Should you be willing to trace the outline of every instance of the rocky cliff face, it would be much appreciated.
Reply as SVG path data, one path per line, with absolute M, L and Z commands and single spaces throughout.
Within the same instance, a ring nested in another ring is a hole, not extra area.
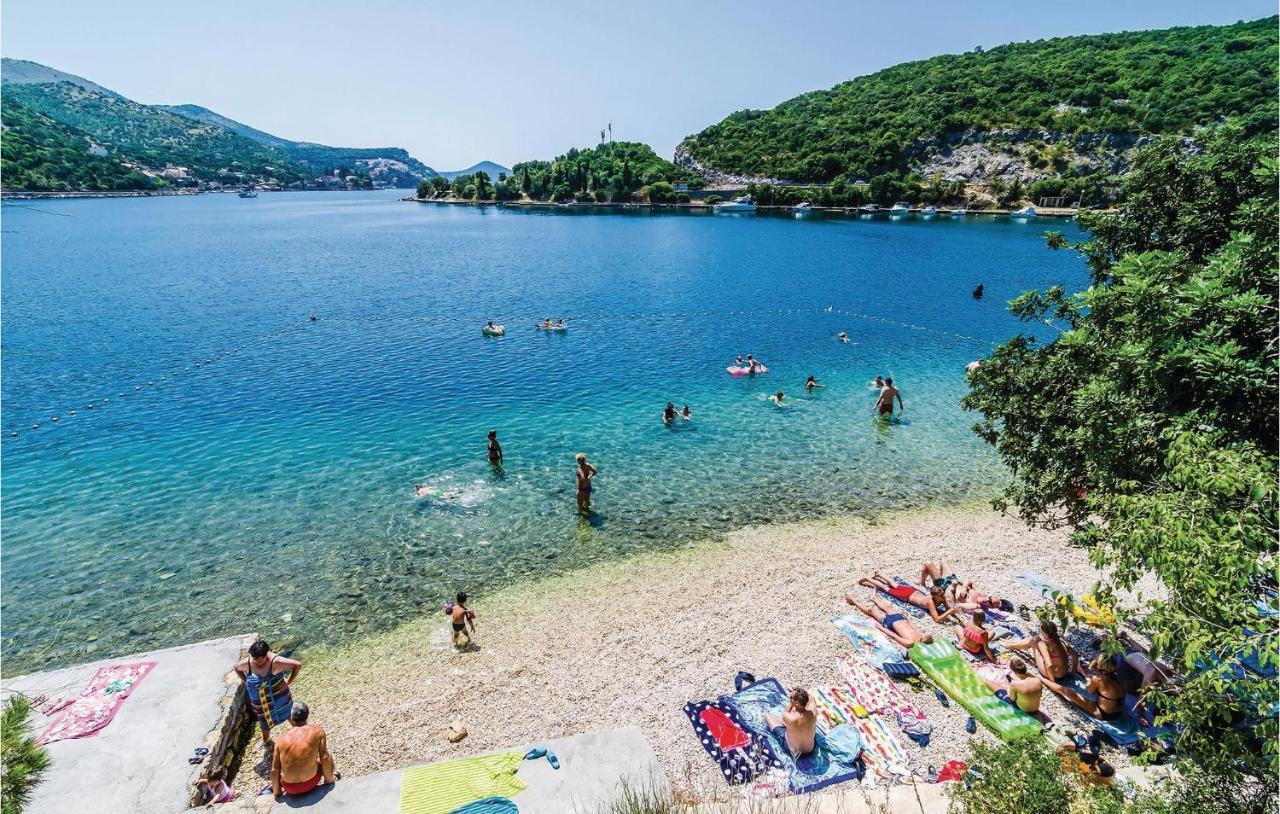
M 762 176 L 758 176 L 725 172 L 704 164 L 693 157 L 688 151 L 687 146 L 683 142 L 675 148 L 672 162 L 681 168 L 689 170 L 702 176 L 708 188 L 725 187 L 742 187 L 750 183 L 777 185 L 784 185 L 792 183 L 784 179 L 775 179 Z

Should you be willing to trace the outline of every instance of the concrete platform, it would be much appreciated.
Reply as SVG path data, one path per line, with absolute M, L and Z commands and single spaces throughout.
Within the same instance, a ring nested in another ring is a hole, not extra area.
M 96 812 L 100 814 L 170 814 L 186 809 L 198 768 L 186 761 L 219 724 L 228 687 L 227 677 L 241 652 L 244 636 L 237 636 L 7 679 L 0 683 L 0 695 L 7 697 L 15 691 L 30 696 L 43 693 L 51 697 L 77 697 L 99 667 L 115 663 L 152 660 L 157 665 L 139 684 L 108 725 L 93 737 L 58 741 L 46 746 L 53 762 L 43 782 L 36 788 L 25 814 L 64 814 L 68 812 Z M 49 719 L 33 711 L 31 719 L 36 735 L 45 727 Z
M 571 814 L 576 811 L 591 812 L 616 795 L 624 782 L 634 790 L 651 789 L 666 794 L 668 789 L 665 777 L 654 753 L 638 727 L 629 727 L 513 746 L 509 751 L 526 751 L 534 746 L 546 747 L 559 758 L 560 770 L 553 769 L 545 758 L 523 763 L 517 775 L 528 784 L 527 788 L 512 798 L 522 814 Z M 402 775 L 403 768 L 343 780 L 300 797 L 274 801 L 268 796 L 219 807 L 220 811 L 251 810 L 264 814 L 284 814 L 295 809 L 309 809 L 320 814 L 397 814 L 399 807 Z

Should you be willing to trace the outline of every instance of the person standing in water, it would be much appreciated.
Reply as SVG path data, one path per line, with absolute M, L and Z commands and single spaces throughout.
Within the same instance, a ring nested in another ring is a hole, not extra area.
M 578 453 L 576 457 L 577 505 L 578 512 L 584 516 L 590 514 L 590 505 L 592 490 L 592 480 L 596 475 L 598 471 L 587 459 L 586 453 Z
M 662 420 L 664 424 L 669 427 L 672 425 L 677 416 L 677 412 L 672 402 L 668 402 L 662 413 Z
M 755 359 L 752 354 L 747 354 L 746 358 L 747 362 L 748 373 L 753 374 L 758 373 L 763 366 L 758 359 Z
M 878 390 L 882 390 L 884 386 L 884 380 L 882 376 L 877 375 L 872 385 L 874 389 Z
M 469 596 L 464 592 L 459 592 L 455 598 L 455 603 L 446 604 L 444 610 L 445 614 L 450 616 L 451 622 L 453 642 L 455 647 L 463 647 L 469 644 L 475 632 L 475 613 L 465 606 Z
M 879 395 L 876 404 L 876 410 L 881 417 L 887 417 L 892 415 L 893 411 L 893 402 L 896 397 L 901 411 L 905 409 L 900 392 L 893 384 L 893 380 L 891 377 L 884 380 L 884 386 Z
M 808 393 L 812 394 L 815 387 L 825 387 L 826 385 L 817 382 L 816 378 L 811 374 L 807 379 L 805 386 Z
M 684 421 L 688 421 L 692 419 L 690 407 L 686 403 L 680 412 L 680 418 Z
M 495 467 L 500 469 L 503 465 L 503 451 L 501 445 L 497 439 L 497 435 L 496 430 L 490 430 L 487 435 L 488 439 L 488 445 L 487 452 L 489 462 Z
M 973 299 L 982 299 L 984 292 L 984 284 L 980 282 L 974 290 L 973 293 Z

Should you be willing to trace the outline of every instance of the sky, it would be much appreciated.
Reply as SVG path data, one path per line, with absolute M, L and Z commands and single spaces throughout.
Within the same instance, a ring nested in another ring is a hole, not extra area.
M 485 159 L 509 165 L 595 144 L 603 127 L 612 122 L 614 138 L 646 142 L 667 158 L 683 138 L 741 108 L 769 108 L 786 99 L 905 61 L 1052 36 L 1235 22 L 1276 14 L 1276 0 L 1074 0 L 1070 3 L 994 3 L 864 0 L 698 0 L 638 2 L 559 0 L 433 2 L 429 0 L 360 0 L 356 2 L 277 0 L 3 0 L 0 52 L 80 75 L 140 102 L 158 104 L 195 103 L 284 138 L 345 146 L 401 146 L 437 170 L 460 169 Z

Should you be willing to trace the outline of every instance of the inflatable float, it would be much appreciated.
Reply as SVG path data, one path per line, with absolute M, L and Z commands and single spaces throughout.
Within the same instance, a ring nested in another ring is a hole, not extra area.
M 568 325 L 553 325 L 551 326 L 540 324 L 534 326 L 537 330 L 554 331 L 558 331 L 562 332 L 567 330 Z
M 731 376 L 738 377 L 768 373 L 768 368 L 759 364 L 753 374 L 748 366 L 730 366 L 725 369 Z
M 505 328 L 501 325 L 496 325 L 491 328 L 487 326 L 482 327 L 482 334 L 485 336 L 496 336 L 500 337 L 505 335 Z

